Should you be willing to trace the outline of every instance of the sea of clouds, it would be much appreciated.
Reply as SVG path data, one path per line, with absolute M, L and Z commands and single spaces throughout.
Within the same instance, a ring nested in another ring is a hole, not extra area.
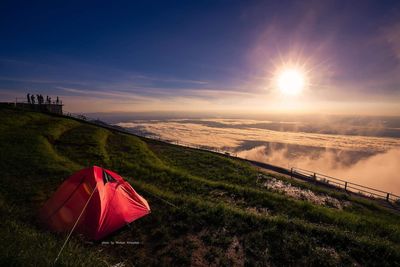
M 400 129 L 398 125 L 398 119 L 356 118 L 335 118 L 331 119 L 294 121 L 231 119 L 182 119 L 142 120 L 123 122 L 118 123 L 119 126 L 127 128 L 134 132 L 183 144 L 215 148 L 235 154 L 240 157 L 265 162 L 284 167 L 297 167 L 314 171 L 380 189 L 400 195 Z

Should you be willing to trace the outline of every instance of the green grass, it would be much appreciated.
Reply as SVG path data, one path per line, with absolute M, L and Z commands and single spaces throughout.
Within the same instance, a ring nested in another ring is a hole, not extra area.
M 128 266 L 185 266 L 193 264 L 196 258 L 204 265 L 216 264 L 230 266 L 241 258 L 247 266 L 283 265 L 334 266 L 340 265 L 393 266 L 400 264 L 400 216 L 380 207 L 373 203 L 313 185 L 295 181 L 269 173 L 268 178 L 281 179 L 294 185 L 350 202 L 349 206 L 341 210 L 317 205 L 262 188 L 257 183 L 258 170 L 247 163 L 212 153 L 177 146 L 120 133 L 70 119 L 38 113 L 0 108 L 0 164 L 3 182 L 0 191 L 1 228 L 0 265 L 17 266 L 42 266 L 51 265 L 66 236 L 52 233 L 43 228 L 37 220 L 37 211 L 64 179 L 76 171 L 87 166 L 96 165 L 111 169 L 121 174 L 141 194 L 150 202 L 152 213 L 108 237 L 108 241 L 139 241 L 140 245 L 118 245 L 86 244 L 82 236 L 73 236 L 57 264 L 64 266 L 105 266 L 121 262 Z M 255 208 L 267 208 L 268 214 L 254 212 Z M 240 249 L 232 249 L 233 240 L 238 240 Z M 176 207 L 168 205 L 159 198 L 173 203 Z

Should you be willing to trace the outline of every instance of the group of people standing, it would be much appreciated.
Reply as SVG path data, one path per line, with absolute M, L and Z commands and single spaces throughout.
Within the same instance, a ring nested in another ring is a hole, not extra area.
M 40 94 L 38 94 L 37 93 L 36 98 L 34 94 L 29 94 L 28 92 L 27 96 L 27 100 L 29 104 L 35 104 L 37 100 L 37 102 L 39 105 L 44 104 L 61 104 L 61 102 L 58 96 L 57 95 L 56 101 L 51 102 L 51 97 L 47 96 L 46 97 L 46 101 L 44 101 L 44 97 Z

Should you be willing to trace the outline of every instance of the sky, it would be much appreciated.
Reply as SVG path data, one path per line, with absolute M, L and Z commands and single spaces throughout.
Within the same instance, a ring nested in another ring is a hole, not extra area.
M 400 2 L 384 0 L 312 1 L 265 1 L 206 0 L 198 1 L 0 1 L 0 101 L 25 100 L 27 93 L 59 96 L 65 105 L 64 110 L 72 112 L 205 112 L 259 114 L 268 113 L 309 113 L 391 115 L 400 115 Z M 307 82 L 300 94 L 293 96 L 283 95 L 276 87 L 276 76 L 286 68 L 300 68 Z

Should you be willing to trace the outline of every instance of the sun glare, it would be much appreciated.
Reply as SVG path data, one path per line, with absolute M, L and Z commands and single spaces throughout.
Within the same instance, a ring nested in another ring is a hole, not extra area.
M 284 70 L 278 74 L 277 79 L 277 84 L 278 88 L 283 94 L 288 95 L 298 95 L 303 89 L 305 85 L 305 77 L 303 73 L 299 70 L 297 69 L 286 69 Z

